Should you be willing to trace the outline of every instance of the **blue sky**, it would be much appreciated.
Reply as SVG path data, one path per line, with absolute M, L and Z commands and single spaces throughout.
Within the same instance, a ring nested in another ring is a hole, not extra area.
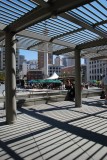
M 38 58 L 38 53 L 36 51 L 24 50 L 20 49 L 19 52 L 20 55 L 24 55 L 26 60 L 37 60 Z M 83 60 L 82 58 L 81 63 L 84 64 L 84 59 Z
M 20 55 L 24 55 L 26 60 L 33 60 L 38 59 L 38 55 L 36 51 L 24 50 L 20 49 L 19 52 Z

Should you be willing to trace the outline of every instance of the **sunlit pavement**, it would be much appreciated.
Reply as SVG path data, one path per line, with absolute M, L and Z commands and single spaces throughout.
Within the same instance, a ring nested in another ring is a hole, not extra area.
M 0 107 L 0 160 L 32 160 L 74 160 L 107 160 L 107 106 L 104 105 L 104 100 L 100 100 L 98 95 L 98 97 L 83 98 L 82 104 L 82 108 L 75 108 L 74 102 L 65 101 L 28 107 L 24 107 L 20 108 L 17 112 L 17 123 L 12 125 L 5 125 L 5 111 L 1 102 Z

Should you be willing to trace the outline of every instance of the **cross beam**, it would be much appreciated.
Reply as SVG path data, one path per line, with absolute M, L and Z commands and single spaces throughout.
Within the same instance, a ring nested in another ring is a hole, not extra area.
M 104 33 L 96 29 L 82 21 L 78 19 L 77 19 L 71 15 L 66 13 L 64 13 L 60 15 L 62 17 L 66 19 L 71 22 L 73 22 L 78 25 L 79 25 L 84 28 L 86 28 L 86 29 L 91 31 L 92 32 L 93 32 L 102 37 L 107 38 L 107 34 Z
M 23 16 L 11 24 L 6 27 L 5 30 L 17 33 L 18 32 L 23 30 L 37 23 L 47 19 L 51 17 L 62 13 L 75 8 L 90 2 L 94 0 L 77 0 L 79 1 L 74 0 L 70 1 L 72 0 L 64 0 L 58 1 L 58 0 L 56 1 L 52 1 L 52 3 L 47 3 L 50 4 L 43 7 L 40 7 L 40 6 L 34 9 L 27 13 Z

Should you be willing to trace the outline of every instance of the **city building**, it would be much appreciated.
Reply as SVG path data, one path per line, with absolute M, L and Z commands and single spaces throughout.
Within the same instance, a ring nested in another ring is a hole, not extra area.
M 26 62 L 28 63 L 26 64 L 29 64 L 29 70 L 37 69 L 38 67 L 38 65 L 37 60 L 30 60 Z
M 75 66 L 73 65 L 74 66 L 63 67 L 61 70 L 61 72 L 60 77 L 64 78 L 68 78 L 75 79 Z M 87 82 L 86 71 L 86 66 L 87 65 L 83 64 L 81 66 L 81 81 L 83 82 Z
M 50 77 L 54 72 L 58 75 L 62 74 L 61 73 L 61 68 L 64 66 L 51 65 L 50 63 L 48 66 L 48 76 Z
M 22 71 L 22 65 L 25 60 L 25 56 L 23 55 L 19 55 L 19 71 Z
M 62 59 L 62 64 L 65 68 L 67 65 L 67 61 L 65 55 Z
M 38 52 L 38 69 L 42 69 L 44 66 L 44 53 L 39 51 Z M 53 55 L 52 54 L 48 54 L 48 64 L 53 64 Z
M 25 61 L 24 61 L 22 65 L 22 77 L 26 76 L 28 71 L 30 67 L 29 68 L 30 64 Z
M 56 56 L 58 57 L 55 57 L 54 62 L 55 66 L 62 66 L 62 58 L 61 60 L 60 56 Z
M 20 79 L 22 79 L 27 76 L 27 72 L 30 70 L 36 70 L 37 68 L 37 61 L 35 60 L 30 60 L 28 61 L 24 60 L 22 64 L 22 69 L 19 74 L 20 75 Z
M 43 79 L 43 74 L 42 70 L 29 70 L 27 73 L 27 80 L 32 80 L 35 79 L 33 80 Z
M 107 75 L 107 61 L 105 60 L 95 60 L 85 59 L 84 61 L 87 67 L 87 81 L 96 80 L 101 80 L 103 75 Z
M 0 70 L 5 70 L 5 47 L 1 47 L 0 56 Z M 16 78 L 18 76 L 19 70 L 19 50 L 17 48 L 16 53 Z
M 61 75 L 59 76 L 64 77 L 75 76 L 75 66 L 71 66 L 67 67 L 63 67 L 61 70 Z
M 62 59 L 62 65 L 66 67 L 66 66 L 70 66 L 75 65 L 75 59 L 71 59 L 73 58 L 69 56 L 64 56 Z

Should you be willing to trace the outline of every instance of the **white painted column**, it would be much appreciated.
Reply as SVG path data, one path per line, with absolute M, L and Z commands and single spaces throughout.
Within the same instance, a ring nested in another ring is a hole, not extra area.
M 45 50 L 46 48 L 46 52 L 44 52 L 44 77 L 47 78 L 48 76 L 48 44 L 47 42 L 45 48 L 46 46 Z
M 75 107 L 81 107 L 82 105 L 82 100 L 81 85 L 81 63 L 80 54 L 80 50 L 75 50 Z
M 13 33 L 7 32 L 6 31 L 5 50 L 5 64 L 6 68 L 5 79 L 5 85 L 6 101 L 6 122 L 7 124 L 11 124 L 15 122 L 17 118 L 16 107 L 16 46 L 15 37 Z

